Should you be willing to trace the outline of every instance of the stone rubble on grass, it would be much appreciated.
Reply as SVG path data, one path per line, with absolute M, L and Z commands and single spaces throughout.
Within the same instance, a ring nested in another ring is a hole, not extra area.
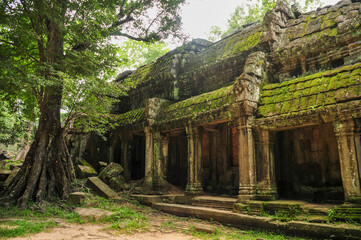
M 116 214 L 116 213 L 101 209 L 93 208 L 82 208 L 78 207 L 73 210 L 81 216 L 81 218 L 85 218 L 97 220 L 103 219 L 111 216 Z
M 97 177 L 89 177 L 86 184 L 89 187 L 98 195 L 109 199 L 114 199 L 119 198 L 118 194 L 115 192 L 107 185 Z

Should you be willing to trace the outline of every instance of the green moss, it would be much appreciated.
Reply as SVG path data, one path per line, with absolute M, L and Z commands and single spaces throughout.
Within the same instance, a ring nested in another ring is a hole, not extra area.
M 217 108 L 228 105 L 234 102 L 234 97 L 232 92 L 233 88 L 233 85 L 226 87 L 216 90 L 212 92 L 202 94 L 173 104 L 169 106 L 165 109 L 164 116 L 162 116 L 162 120 L 173 120 L 185 117 L 192 115 L 196 117 L 200 113 L 204 113 Z
M 339 101 L 360 96 L 361 88 L 361 83 L 360 79 L 361 71 L 361 63 L 357 63 L 355 64 L 346 66 L 329 71 L 324 71 L 304 77 L 294 79 L 290 81 L 274 84 L 270 87 L 266 85 L 262 89 L 260 102 L 261 106 L 259 107 L 258 114 L 262 116 L 269 116 L 271 112 L 274 115 L 287 114 L 290 112 L 295 112 L 310 109 L 314 109 L 336 103 L 336 99 Z
M 122 114 L 118 115 L 115 120 L 119 123 L 120 126 L 123 126 L 130 125 L 136 122 L 140 122 L 144 120 L 145 118 L 145 108 L 139 108 L 141 109 L 132 110 Z
M 262 35 L 262 32 L 261 27 L 258 31 L 252 34 L 245 38 L 244 38 L 240 41 L 236 42 L 234 46 L 233 47 L 232 54 L 233 54 L 245 51 L 246 50 L 257 45 Z

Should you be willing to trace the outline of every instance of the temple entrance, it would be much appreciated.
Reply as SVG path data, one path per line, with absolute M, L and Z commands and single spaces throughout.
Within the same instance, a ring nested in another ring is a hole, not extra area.
M 167 165 L 165 168 L 167 171 L 166 176 L 167 174 L 167 181 L 173 185 L 181 188 L 184 190 L 187 184 L 188 161 L 187 156 L 188 158 L 187 138 L 184 130 L 178 132 L 170 133 L 169 139 L 168 152 L 168 160 Z
M 236 129 L 228 124 L 222 124 L 215 126 L 210 126 L 204 127 L 204 131 L 202 137 L 202 154 L 203 176 L 203 188 L 206 193 L 220 194 L 237 195 L 239 183 L 238 158 L 238 138 Z
M 316 202 L 335 201 L 344 199 L 337 143 L 335 135 L 331 124 L 325 124 L 316 126 L 300 128 L 292 130 L 277 132 L 275 142 L 275 158 L 276 180 L 279 198 L 306 200 Z
M 132 140 L 131 147 L 131 179 L 134 180 L 138 180 L 144 178 L 145 174 L 145 137 L 142 135 L 134 135 Z

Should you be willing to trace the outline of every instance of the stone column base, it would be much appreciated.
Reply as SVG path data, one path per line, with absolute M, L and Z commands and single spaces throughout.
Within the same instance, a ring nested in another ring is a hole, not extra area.
M 356 195 L 354 196 L 350 195 L 352 196 L 347 196 L 345 200 L 345 202 L 354 203 L 352 204 L 357 204 L 361 205 L 361 196 Z
M 239 202 L 249 201 L 250 200 L 254 200 L 256 197 L 256 192 L 257 194 L 256 187 L 254 186 L 241 186 L 243 187 L 239 187 L 239 193 L 238 198 Z
M 270 187 L 258 187 L 256 191 L 256 199 L 259 200 L 276 200 L 277 198 L 277 189 L 278 188 L 269 186 Z
M 198 195 L 202 195 L 204 194 L 202 185 L 199 183 L 194 183 L 190 184 L 187 184 L 185 192 L 185 195 L 190 196 Z

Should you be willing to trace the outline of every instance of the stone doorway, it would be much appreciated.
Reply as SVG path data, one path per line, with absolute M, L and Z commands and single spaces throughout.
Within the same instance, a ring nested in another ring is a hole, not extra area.
M 276 181 L 278 192 L 280 198 L 305 200 L 314 202 L 343 201 L 344 197 L 342 183 L 337 143 L 335 135 L 331 123 L 322 125 L 312 126 L 277 132 L 275 138 L 275 159 Z
M 134 135 L 132 140 L 131 147 L 131 179 L 134 180 L 138 180 L 144 178 L 145 174 L 145 139 L 144 135 Z
M 224 194 L 232 196 L 236 196 L 238 193 L 239 180 L 238 159 L 238 138 L 236 129 L 229 124 L 225 123 L 214 126 L 205 126 L 202 136 L 202 150 L 203 182 L 203 189 L 208 194 L 216 194 L 214 195 Z
M 188 160 L 188 146 L 186 134 L 184 130 L 172 133 L 171 132 L 169 136 L 168 155 L 168 160 L 167 165 L 165 168 L 167 171 L 167 181 L 171 184 L 180 188 L 184 190 L 187 184 Z

